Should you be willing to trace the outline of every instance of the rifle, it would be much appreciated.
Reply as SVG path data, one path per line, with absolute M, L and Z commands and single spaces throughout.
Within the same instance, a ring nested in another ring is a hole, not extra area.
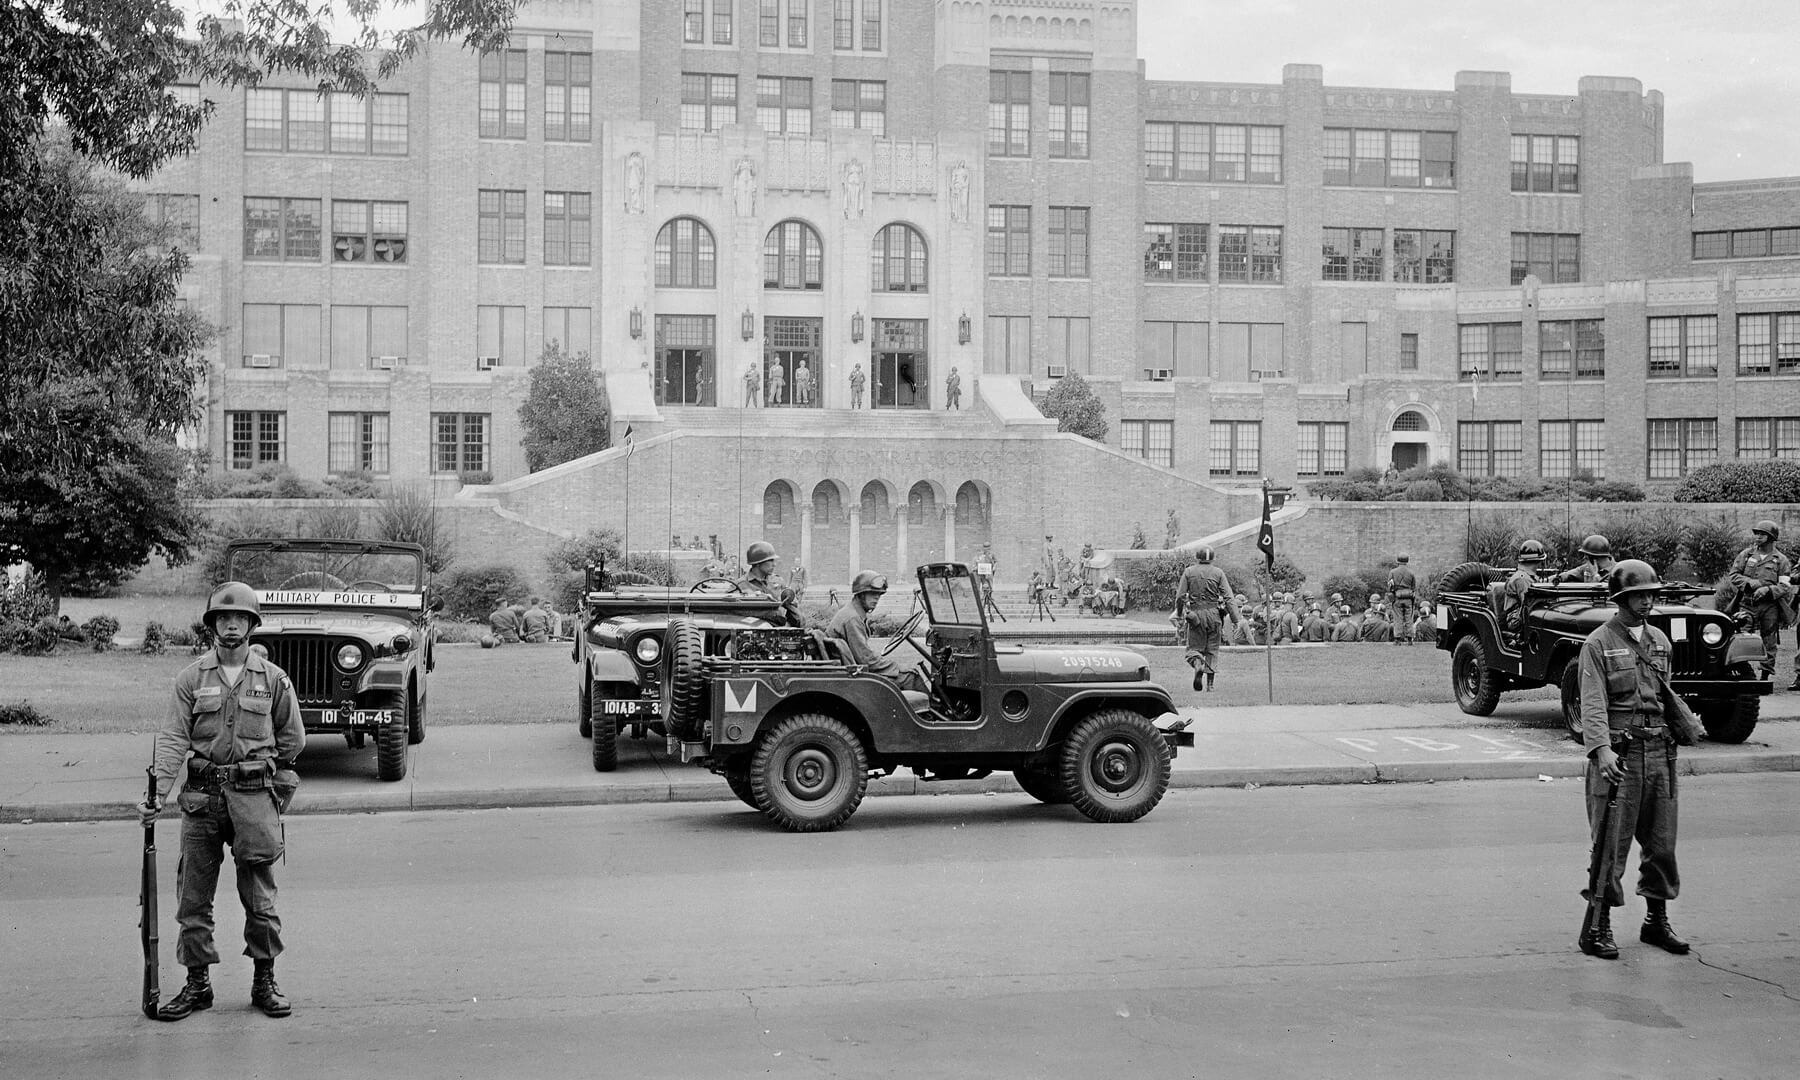
M 1613 866 L 1616 862 L 1616 839 L 1620 782 L 1614 781 L 1609 784 L 1606 807 L 1603 812 L 1591 853 L 1588 889 L 1588 902 L 1581 926 L 1581 937 L 1584 939 L 1598 919 L 1604 905 L 1609 903 L 1606 895 L 1611 879 Z
M 140 926 L 144 955 L 142 1009 L 147 1018 L 157 1019 L 160 995 L 159 974 L 158 900 L 155 835 L 155 825 L 152 821 L 145 824 L 140 890 L 141 919 Z M 147 767 L 148 781 L 147 805 L 154 805 L 157 794 L 155 767 Z

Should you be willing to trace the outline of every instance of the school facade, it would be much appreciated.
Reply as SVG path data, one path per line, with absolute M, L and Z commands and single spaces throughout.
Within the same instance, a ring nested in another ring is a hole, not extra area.
M 709 478 L 733 473 L 745 436 L 770 449 L 748 488 L 753 515 L 792 505 L 825 520 L 959 514 L 1023 552 L 1049 524 L 1042 501 L 1092 493 L 1156 530 L 1164 508 L 1131 502 L 1146 489 L 1196 515 L 1234 512 L 1231 490 L 1335 476 L 1350 468 L 1452 461 L 1466 473 L 1669 482 L 1717 458 L 1800 456 L 1800 178 L 1697 184 L 1690 164 L 1663 162 L 1663 98 L 1631 78 L 1580 77 L 1569 95 L 1514 94 L 1505 72 L 1463 72 L 1445 89 L 1333 87 L 1320 66 L 1289 63 L 1272 84 L 1151 81 L 1137 58 L 1138 12 L 1126 0 L 554 0 L 522 8 L 509 48 L 484 55 L 436 46 L 363 102 L 276 78 L 253 90 L 186 89 L 218 104 L 197 151 L 144 184 L 150 211 L 178 225 L 195 255 L 186 298 L 218 325 L 201 437 L 221 470 L 281 460 L 306 477 L 359 471 L 396 481 L 491 481 L 490 497 L 524 505 L 533 483 L 552 482 L 571 505 L 589 481 L 527 477 L 517 414 L 532 366 L 548 346 L 590 354 L 608 383 L 615 433 L 693 435 L 686 451 Z M 1107 405 L 1109 453 L 1133 459 L 1138 477 L 1089 493 L 1061 449 L 1061 478 L 1035 477 L 1048 434 L 1030 406 L 1069 372 L 1082 373 Z M 880 447 L 881 475 L 845 475 L 827 450 Z M 946 441 L 983 450 L 913 459 L 897 451 Z M 944 459 L 993 462 L 982 474 L 930 473 Z M 583 466 L 609 475 L 623 467 L 613 452 Z M 1028 482 L 1039 505 L 1003 505 Z M 697 514 L 670 531 L 714 532 Z

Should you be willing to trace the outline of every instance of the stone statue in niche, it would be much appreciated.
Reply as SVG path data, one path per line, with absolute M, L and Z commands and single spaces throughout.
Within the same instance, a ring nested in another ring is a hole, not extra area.
M 970 209 L 970 171 L 966 163 L 959 162 L 951 169 L 949 188 L 951 217 L 954 222 L 963 223 L 969 221 Z
M 747 156 L 738 160 L 735 166 L 733 180 L 733 195 L 736 214 L 741 217 L 754 217 L 756 212 L 757 182 L 754 162 Z
M 626 213 L 641 214 L 646 210 L 646 167 L 643 153 L 633 152 L 627 156 L 625 164 L 625 194 L 624 209 Z
M 852 159 L 845 167 L 843 175 L 844 217 L 848 220 L 860 219 L 864 209 L 864 172 L 860 160 Z

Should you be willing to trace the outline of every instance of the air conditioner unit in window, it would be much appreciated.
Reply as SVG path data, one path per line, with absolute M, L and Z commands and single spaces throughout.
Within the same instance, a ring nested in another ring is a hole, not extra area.
M 373 357 L 371 361 L 373 368 L 385 370 L 390 370 L 396 367 L 405 366 L 407 359 L 403 356 L 384 355 Z
M 1050 378 L 1063 378 L 1067 373 L 1067 367 L 1064 365 L 1049 365 L 1047 369 L 1047 376 Z
M 271 354 L 248 354 L 245 358 L 246 366 L 253 368 L 271 368 L 277 366 L 278 357 Z
M 1172 380 L 1174 373 L 1172 369 L 1149 369 L 1149 379 L 1152 381 L 1168 381 Z
M 1283 377 L 1283 372 L 1280 370 L 1253 370 L 1250 373 L 1252 381 L 1259 381 L 1265 379 L 1278 379 Z
M 491 370 L 500 367 L 502 364 L 501 358 L 496 356 L 485 356 L 477 358 L 477 370 Z

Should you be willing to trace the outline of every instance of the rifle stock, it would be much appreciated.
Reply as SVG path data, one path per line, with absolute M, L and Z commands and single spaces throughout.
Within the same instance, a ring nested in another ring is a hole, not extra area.
M 1588 902 L 1581 927 L 1583 938 L 1594 925 L 1608 900 L 1606 894 L 1616 859 L 1616 834 L 1619 799 L 1619 782 L 1614 781 L 1609 784 L 1606 805 L 1592 845 L 1587 897 Z
M 151 821 L 145 825 L 140 887 L 140 927 L 144 958 L 142 1008 L 146 1017 L 156 1019 L 160 996 L 159 974 L 158 897 L 155 836 L 155 823 Z M 147 805 L 154 805 L 157 793 L 155 770 L 153 765 L 148 768 Z

